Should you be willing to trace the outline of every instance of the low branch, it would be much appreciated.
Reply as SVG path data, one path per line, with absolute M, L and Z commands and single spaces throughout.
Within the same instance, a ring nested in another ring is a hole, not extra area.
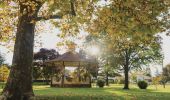
M 61 19 L 63 17 L 59 15 L 51 15 L 49 16 L 43 16 L 35 18 L 35 21 L 45 20 L 54 19 Z M 68 15 L 69 14 L 73 16 L 77 16 L 76 15 L 74 4 L 74 1 L 72 0 L 70 0 L 70 7 L 71 11 L 68 11 Z
M 72 0 L 70 0 L 71 10 L 71 15 L 76 16 L 75 8 L 74 5 L 74 1 Z

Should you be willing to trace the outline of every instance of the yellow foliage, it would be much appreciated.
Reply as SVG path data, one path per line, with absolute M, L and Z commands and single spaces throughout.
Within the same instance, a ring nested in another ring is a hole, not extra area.
M 7 80 L 9 73 L 9 69 L 6 65 L 2 65 L 0 68 L 0 81 L 4 81 L 3 82 L 7 81 Z

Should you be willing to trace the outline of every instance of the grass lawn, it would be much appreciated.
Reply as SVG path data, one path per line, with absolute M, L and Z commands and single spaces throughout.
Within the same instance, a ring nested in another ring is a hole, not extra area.
M 151 85 L 150 85 L 147 90 L 144 90 L 138 89 L 138 87 L 134 85 L 130 85 L 130 90 L 124 90 L 122 89 L 123 85 L 121 85 L 113 84 L 108 87 L 102 88 L 98 88 L 94 86 L 93 88 L 52 88 L 48 85 L 43 85 L 38 84 L 34 85 L 34 92 L 36 96 L 37 100 L 170 100 L 170 85 L 167 85 L 165 89 L 161 86 L 158 86 L 158 88 L 156 91 L 155 86 Z

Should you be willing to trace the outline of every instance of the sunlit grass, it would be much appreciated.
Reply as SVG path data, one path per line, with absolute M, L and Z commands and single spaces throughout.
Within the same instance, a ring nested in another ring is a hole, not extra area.
M 53 88 L 48 85 L 36 84 L 34 84 L 33 89 L 34 87 L 34 92 L 37 98 L 37 100 L 170 100 L 170 85 L 167 85 L 166 88 L 163 88 L 163 86 L 159 85 L 156 91 L 156 87 L 152 85 L 149 86 L 146 90 L 140 89 L 135 85 L 130 85 L 130 90 L 123 90 L 123 85 L 117 84 L 111 84 L 109 87 L 99 88 L 93 85 L 93 88 L 54 88 L 53 86 Z M 2 91 L 1 84 L 0 86 L 0 91 Z
M 151 85 L 147 88 L 149 89 L 143 90 L 139 89 L 136 85 L 130 85 L 131 90 L 124 90 L 122 89 L 123 85 L 122 85 L 113 84 L 108 87 L 102 88 L 92 87 L 94 88 L 52 88 L 49 86 L 36 86 L 34 87 L 34 91 L 37 96 L 51 96 L 55 97 L 56 96 L 65 98 L 70 97 L 70 98 L 75 97 L 79 98 L 82 97 L 86 98 L 86 99 L 90 97 L 93 98 L 99 98 L 97 99 L 93 99 L 96 100 L 110 100 L 114 99 L 119 100 L 145 100 L 143 99 L 150 100 L 170 100 L 170 85 L 168 85 L 165 89 L 161 86 L 159 84 L 157 91 L 155 87 L 156 86 Z M 69 100 L 73 100 L 75 99 L 71 99 Z

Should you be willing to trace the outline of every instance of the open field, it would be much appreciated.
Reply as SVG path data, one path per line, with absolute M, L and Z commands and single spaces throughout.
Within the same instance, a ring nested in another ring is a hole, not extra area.
M 139 88 L 135 85 L 130 85 L 130 90 L 124 90 L 122 89 L 123 85 L 113 84 L 108 87 L 102 88 L 98 88 L 95 86 L 92 88 L 52 88 L 48 85 L 34 85 L 34 92 L 36 96 L 37 100 L 170 100 L 170 85 L 167 85 L 165 89 L 161 86 L 158 86 L 158 87 L 157 91 L 155 87 L 156 86 L 150 85 L 147 90 L 145 90 L 137 89 Z

